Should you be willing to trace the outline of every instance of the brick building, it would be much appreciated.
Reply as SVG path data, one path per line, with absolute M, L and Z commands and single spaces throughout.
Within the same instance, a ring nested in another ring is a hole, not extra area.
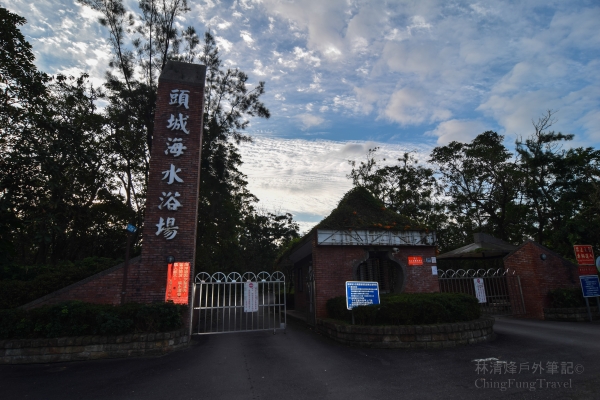
M 550 307 L 549 291 L 562 288 L 576 288 L 580 286 L 577 266 L 545 247 L 531 240 L 527 241 L 519 246 L 512 245 L 484 233 L 475 233 L 473 243 L 437 256 L 439 264 L 441 270 L 489 270 L 508 270 L 510 274 L 518 276 L 520 287 L 508 287 L 509 293 L 515 316 L 536 319 L 544 319 L 543 309 Z
M 525 318 L 544 319 L 543 309 L 551 307 L 548 292 L 554 289 L 565 288 L 575 288 L 580 287 L 578 270 L 576 265 L 545 247 L 533 241 L 529 240 L 503 258 L 505 268 L 514 271 L 520 278 L 526 313 Z
M 297 311 L 307 312 L 309 321 L 327 317 L 326 301 L 334 297 L 345 295 L 345 281 L 379 281 L 380 292 L 407 293 L 439 292 L 438 276 L 433 273 L 436 254 L 435 233 L 392 211 L 388 210 L 364 188 L 354 188 L 343 197 L 336 209 L 307 234 L 279 260 L 280 267 L 286 265 L 291 270 L 295 294 L 295 306 Z

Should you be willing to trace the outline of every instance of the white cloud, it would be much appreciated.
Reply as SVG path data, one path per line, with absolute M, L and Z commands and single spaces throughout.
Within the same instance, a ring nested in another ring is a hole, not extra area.
M 240 34 L 240 36 L 246 44 L 250 46 L 254 43 L 254 39 L 252 37 L 250 32 L 246 31 L 241 31 Z
M 407 30 L 411 36 L 417 34 L 421 32 L 430 32 L 432 25 L 425 20 L 424 16 L 416 15 L 411 18 L 411 25 L 407 26 Z
M 233 43 L 222 37 L 216 36 L 215 37 L 215 41 L 219 50 L 225 53 L 231 52 L 232 48 L 233 48 Z
M 265 68 L 260 60 L 254 60 L 254 66 L 253 73 L 259 76 L 265 76 L 270 72 L 270 68 Z
M 480 121 L 472 120 L 459 120 L 454 119 L 442 122 L 432 131 L 427 131 L 425 135 L 437 137 L 437 145 L 445 145 L 453 141 L 456 141 L 465 143 L 469 142 L 478 135 L 490 129 L 486 124 Z
M 330 139 L 363 138 L 364 130 L 346 128 L 351 124 L 373 128 L 368 137 L 405 141 L 407 137 L 422 142 L 464 140 L 495 126 L 506 136 L 531 133 L 531 121 L 549 109 L 558 109 L 556 129 L 577 134 L 582 144 L 600 146 L 600 89 L 597 78 L 600 73 L 600 28 L 600 6 L 594 2 L 550 2 L 539 0 L 508 2 L 421 0 L 392 1 L 378 0 L 264 0 L 227 2 L 208 0 L 189 4 L 193 11 L 178 22 L 178 30 L 192 24 L 200 35 L 209 27 L 214 33 L 224 66 L 237 68 L 250 73 L 250 81 L 265 80 L 267 94 L 262 98 L 272 115 L 268 121 L 252 119 L 252 128 L 288 137 L 318 134 Z M 70 0 L 10 0 L 8 7 L 29 20 L 22 30 L 33 46 L 39 68 L 49 73 L 87 71 L 98 85 L 103 81 L 110 57 L 107 31 L 97 23 L 97 13 Z M 125 0 L 125 5 L 137 11 L 137 1 Z M 303 151 L 311 151 L 312 147 L 300 146 Z
M 527 93 L 520 93 L 516 95 L 508 96 L 493 95 L 485 102 L 478 109 L 491 116 L 504 128 L 507 134 L 528 135 L 531 130 L 531 121 L 541 115 L 548 109 L 557 109 L 558 103 L 556 94 L 548 91 L 536 91 Z
M 296 2 L 282 2 L 275 0 L 265 0 L 265 9 L 274 14 L 289 21 L 300 30 L 306 30 L 308 33 L 308 48 L 312 50 L 317 50 L 326 57 L 330 59 L 337 59 L 345 50 L 344 40 L 340 35 L 346 24 L 346 16 L 345 12 L 348 7 L 348 3 L 344 0 L 330 0 L 326 1 L 318 0 L 308 0 Z
M 307 113 L 303 113 L 305 114 L 300 114 L 295 117 L 299 119 L 302 125 L 303 129 L 307 129 L 318 126 L 324 123 L 325 119 L 319 116 Z
M 423 161 L 427 159 L 431 149 L 415 144 L 393 145 L 374 142 L 357 141 L 353 142 L 313 141 L 298 139 L 283 139 L 274 137 L 256 136 L 253 142 L 241 144 L 241 152 L 244 163 L 240 170 L 248 176 L 249 190 L 259 198 L 261 207 L 267 210 L 275 210 L 281 212 L 291 212 L 300 224 L 302 231 L 306 231 L 329 214 L 345 192 L 352 188 L 352 183 L 346 176 L 351 170 L 348 160 L 363 161 L 369 148 L 381 147 L 377 154 L 379 159 L 386 158 L 386 162 L 381 161 L 381 165 L 393 164 L 406 151 L 417 150 L 417 158 Z
M 319 58 L 315 56 L 313 51 L 308 51 L 304 50 L 299 47 L 295 47 L 293 51 L 296 60 L 301 60 L 314 67 L 319 67 L 321 62 Z
M 392 121 L 398 122 L 403 125 L 412 125 L 431 122 L 442 121 L 451 117 L 452 113 L 447 109 L 436 106 L 426 93 L 416 89 L 405 88 L 397 91 L 392 95 L 388 104 L 384 112 L 385 117 Z

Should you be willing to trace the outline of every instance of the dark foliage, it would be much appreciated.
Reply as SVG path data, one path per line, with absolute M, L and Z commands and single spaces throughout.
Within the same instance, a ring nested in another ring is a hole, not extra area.
M 87 258 L 74 262 L 63 262 L 56 265 L 35 265 L 29 266 L 9 265 L 0 270 L 0 309 L 6 309 L 15 308 L 69 285 L 109 268 L 119 263 L 119 260 L 104 258 Z
M 473 296 L 462 294 L 440 293 L 419 293 L 417 294 L 391 294 L 381 296 L 381 304 L 358 307 L 353 310 L 356 324 L 361 325 L 412 325 L 450 323 L 474 320 L 480 318 L 481 312 L 478 300 Z M 329 317 L 348 322 L 352 321 L 352 312 L 346 309 L 346 300 L 343 295 L 329 300 L 326 304 Z
M 585 307 L 586 305 L 581 288 L 572 288 L 570 289 L 557 289 L 549 291 L 548 295 L 550 299 L 551 307 L 554 308 L 564 308 Z
M 188 306 L 176 305 L 171 302 L 146 305 L 131 303 L 120 306 L 102 305 L 73 301 L 51 306 L 42 307 L 26 311 L 21 309 L 5 310 L 0 310 L 0 339 L 25 338 L 47 338 L 92 335 L 117 335 L 144 332 L 162 332 L 180 329 L 183 325 L 183 316 Z

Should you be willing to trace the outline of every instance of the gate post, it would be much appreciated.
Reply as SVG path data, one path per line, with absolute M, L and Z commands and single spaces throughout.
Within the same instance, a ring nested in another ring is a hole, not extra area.
M 202 65 L 168 61 L 159 78 L 151 151 L 141 262 L 138 268 L 130 273 L 127 301 L 146 303 L 165 302 L 166 290 L 169 284 L 169 298 L 178 303 L 192 305 L 196 241 L 203 122 L 204 92 L 206 67 Z M 168 264 L 172 264 L 172 275 L 167 283 Z M 191 311 L 185 319 L 185 325 L 189 330 Z

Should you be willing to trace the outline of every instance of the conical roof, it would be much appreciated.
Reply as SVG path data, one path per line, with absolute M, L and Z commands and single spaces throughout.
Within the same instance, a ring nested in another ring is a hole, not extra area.
M 281 254 L 275 264 L 279 264 L 289 256 L 305 245 L 311 239 L 318 229 L 345 230 L 385 230 L 396 231 L 413 230 L 428 231 L 427 227 L 420 225 L 409 218 L 386 208 L 382 202 L 371 194 L 365 187 L 355 187 L 346 193 L 339 202 L 337 207 L 324 219 L 290 247 Z
M 396 231 L 405 230 L 425 230 L 426 228 L 420 225 L 409 218 L 386 208 L 382 202 L 372 195 L 370 191 L 363 187 L 355 187 L 346 193 L 332 212 L 315 227 L 318 229 L 334 229 L 339 230 L 343 229 L 364 230 L 392 230 Z

